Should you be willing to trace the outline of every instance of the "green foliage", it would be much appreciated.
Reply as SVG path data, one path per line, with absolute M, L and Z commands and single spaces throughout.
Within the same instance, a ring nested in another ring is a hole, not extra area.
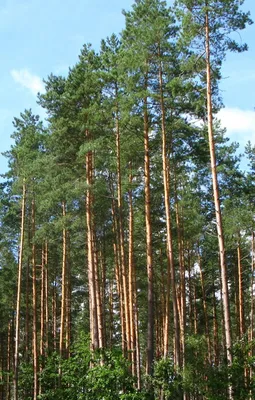
M 76 400 L 102 400 L 121 399 L 125 400 L 129 399 L 138 400 L 145 399 L 145 394 L 141 392 L 137 392 L 134 388 L 135 381 L 130 372 L 130 366 L 126 359 L 117 351 L 102 350 L 92 353 L 90 352 L 87 340 L 83 343 L 80 341 L 75 347 L 70 358 L 66 360 L 60 360 L 59 356 L 55 354 L 45 359 L 45 366 L 40 376 L 40 380 L 42 387 L 42 393 L 39 398 L 47 400 L 59 399 Z M 27 371 L 30 377 L 31 371 Z M 27 381 L 24 381 L 27 387 Z
M 19 376 L 19 394 L 20 398 L 28 400 L 32 400 L 33 398 L 33 394 L 32 390 L 33 386 L 33 368 L 32 364 L 24 361 L 20 363 Z
M 162 359 L 156 362 L 154 366 L 154 374 L 152 379 L 152 383 L 156 397 L 156 398 L 160 398 L 160 395 L 163 395 L 165 400 L 175 399 L 177 400 L 182 398 L 183 384 L 181 375 L 178 371 L 177 372 L 172 359 L 166 358 L 167 359 Z
M 250 373 L 250 369 L 252 369 L 254 375 L 254 368 L 255 358 L 252 354 L 252 349 L 254 345 L 254 341 L 252 342 L 248 341 L 247 337 L 245 337 L 240 340 L 234 344 L 233 349 L 233 364 L 230 370 L 230 378 L 233 386 L 234 398 L 237 400 L 244 400 L 249 398 L 249 394 L 252 389 L 254 389 L 254 378 L 255 377 L 251 378 Z

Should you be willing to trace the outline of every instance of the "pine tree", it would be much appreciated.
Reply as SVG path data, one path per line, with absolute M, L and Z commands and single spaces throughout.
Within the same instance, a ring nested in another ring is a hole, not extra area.
M 230 37 L 230 33 L 239 30 L 244 29 L 246 25 L 251 23 L 249 13 L 245 13 L 240 10 L 240 2 L 235 0 L 214 0 L 197 1 L 181 0 L 176 2 L 182 15 L 183 39 L 186 43 L 194 44 L 198 46 L 199 56 L 204 57 L 206 74 L 207 112 L 208 133 L 213 187 L 215 209 L 219 249 L 223 298 L 223 303 L 227 356 L 230 366 L 232 363 L 232 350 L 231 329 L 227 271 L 226 267 L 224 237 L 220 204 L 220 197 L 218 183 L 216 154 L 215 149 L 215 142 L 213 128 L 213 102 L 212 83 L 213 67 L 218 74 L 223 59 L 227 50 L 242 52 L 247 49 L 247 45 L 240 45 Z M 230 389 L 229 398 L 233 397 Z M 182 13 L 185 12 L 186 16 Z

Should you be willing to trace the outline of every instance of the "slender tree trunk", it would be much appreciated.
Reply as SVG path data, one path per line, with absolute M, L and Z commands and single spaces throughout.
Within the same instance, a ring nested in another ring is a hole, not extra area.
M 31 309 L 30 300 L 31 292 L 31 288 L 30 275 L 29 277 L 30 271 L 30 265 L 31 259 L 30 261 L 30 256 L 27 257 L 26 274 L 26 314 L 25 329 L 26 333 L 25 336 L 25 357 L 27 362 L 29 361 L 30 345 L 30 315 Z M 28 226 L 28 242 L 29 244 L 31 240 L 30 235 L 30 226 Z
M 173 255 L 172 234 L 171 222 L 170 199 L 169 176 L 169 164 L 167 156 L 166 126 L 165 114 L 165 110 L 163 88 L 163 81 L 162 66 L 160 61 L 159 66 L 159 78 L 160 96 L 161 118 L 162 140 L 162 157 L 163 173 L 164 195 L 164 200 L 166 219 L 167 241 L 167 256 L 169 267 L 170 265 L 171 277 L 172 298 L 173 306 L 174 326 L 175 344 L 175 359 L 176 365 L 178 368 L 181 364 L 180 355 L 180 337 L 179 326 L 178 309 L 176 291 L 174 259 Z M 169 299 L 166 299 L 166 307 L 167 305 L 166 316 L 167 320 L 165 323 L 165 351 L 168 350 L 168 331 Z M 159 54 L 160 56 L 160 49 Z
M 44 244 L 42 250 L 41 270 L 41 302 L 40 307 L 41 305 L 40 316 L 40 357 L 44 357 L 45 339 L 45 263 Z
M 207 104 L 208 126 L 208 132 L 210 153 L 214 199 L 216 218 L 217 229 L 219 248 L 221 275 L 222 286 L 224 321 L 224 326 L 226 341 L 226 345 L 227 359 L 230 366 L 232 365 L 232 346 L 231 329 L 230 312 L 228 288 L 228 284 L 227 269 L 225 261 L 225 251 L 223 231 L 221 210 L 220 205 L 220 198 L 218 185 L 216 161 L 215 149 L 215 145 L 213 131 L 212 101 L 211 76 L 210 51 L 210 38 L 209 17 L 209 13 L 207 9 L 205 17 L 206 61 L 207 89 Z M 232 389 L 230 386 L 229 395 L 229 399 L 232 399 Z
M 132 373 L 135 377 L 136 369 L 136 365 L 135 342 L 135 336 L 134 313 L 134 278 L 135 280 L 134 273 L 134 245 L 133 240 L 134 242 L 133 231 L 133 207 L 132 188 L 131 190 L 132 184 L 132 165 L 130 162 L 129 167 L 129 184 L 130 186 L 128 195 L 129 199 L 129 242 L 128 255 L 129 253 L 128 262 L 128 288 L 129 310 L 130 332 L 130 345 L 132 368 Z
M 153 370 L 154 348 L 154 306 L 153 271 L 152 248 L 152 239 L 151 216 L 151 204 L 150 181 L 150 159 L 149 136 L 148 104 L 147 96 L 145 97 L 143 102 L 144 110 L 144 150 L 145 154 L 144 159 L 145 187 L 145 214 L 146 236 L 146 251 L 147 269 L 148 291 L 148 311 L 147 334 L 147 356 L 146 373 L 151 375 Z M 147 75 L 146 78 L 145 91 L 147 88 Z
M 42 246 L 41 263 L 41 289 L 40 310 L 40 359 L 41 357 L 40 366 L 40 374 L 42 371 L 44 366 L 45 346 L 45 262 L 44 245 Z M 39 382 L 39 395 L 43 394 L 42 393 L 42 389 L 41 382 Z
M 21 225 L 20 244 L 19 249 L 18 272 L 17 292 L 16 315 L 15 341 L 14 365 L 14 391 L 13 396 L 14 400 L 18 400 L 18 377 L 19 357 L 19 353 L 20 331 L 20 314 L 21 292 L 22 270 L 23 251 L 24 245 L 24 229 L 25 217 L 26 195 L 26 184 L 24 179 L 23 184 L 22 202 L 21 215 Z
M 198 253 L 198 261 L 200 273 L 200 279 L 202 292 L 203 306 L 204 315 L 205 321 L 205 333 L 207 342 L 208 354 L 208 358 L 210 364 L 211 362 L 211 344 L 209 326 L 208 315 L 207 308 L 206 297 L 204 279 L 204 274 L 202 270 L 201 259 L 200 253 L 199 255 Z M 199 248 L 198 251 L 199 253 Z
M 114 239 L 113 246 L 115 262 L 115 275 L 117 287 L 117 290 L 119 298 L 120 318 L 121 329 L 122 351 L 124 355 L 126 351 L 125 331 L 124 310 L 123 292 L 122 288 L 122 284 L 120 274 L 120 262 L 119 239 L 119 233 L 117 220 L 115 200 L 114 197 L 114 191 L 113 187 L 111 187 L 112 199 L 112 206 L 113 228 L 113 232 L 115 240 Z
M 196 288 L 195 281 L 193 285 L 194 289 L 193 287 L 194 304 L 194 334 L 197 335 L 198 331 L 198 324 L 197 311 L 197 307 L 196 303 L 197 297 Z
M 48 299 L 49 293 L 49 285 L 48 266 L 48 244 L 46 241 L 45 246 L 45 350 L 47 355 L 49 351 L 49 297 Z
M 86 180 L 87 184 L 86 201 L 86 210 L 87 232 L 87 240 L 88 262 L 88 273 L 89 295 L 90 322 L 91 345 L 91 349 L 94 350 L 99 348 L 98 324 L 96 295 L 95 278 L 94 253 L 93 248 L 94 248 L 93 237 L 92 197 L 92 188 L 91 188 L 93 181 L 93 154 L 90 150 L 86 156 Z M 86 135 L 87 139 L 89 139 L 89 134 L 87 130 Z
M 101 289 L 100 284 L 101 280 L 100 277 L 101 275 L 99 271 L 99 266 L 98 253 L 94 245 L 94 268 L 95 280 L 96 298 L 97 310 L 97 314 L 98 322 L 97 320 L 98 326 L 98 332 L 99 348 L 103 348 L 104 346 L 104 342 L 103 321 L 102 302 L 101 293 Z M 94 243 L 95 243 L 95 237 L 94 239 Z
M 101 309 L 102 317 L 101 315 L 103 334 L 102 332 L 103 337 L 102 339 L 103 343 L 103 347 L 107 347 L 106 328 L 106 323 L 107 313 L 108 309 L 106 309 L 106 266 L 105 258 L 106 256 L 105 243 L 105 234 L 104 232 L 103 243 L 101 244 L 100 255 L 100 260 L 101 280 L 101 290 L 100 294 L 101 302 Z
M 118 210 L 118 223 L 119 229 L 120 251 L 120 267 L 122 279 L 123 293 L 124 302 L 125 322 L 125 329 L 126 345 L 128 352 L 131 348 L 130 337 L 130 315 L 129 311 L 128 288 L 128 284 L 125 252 L 124 237 L 123 211 L 122 196 L 122 189 L 121 166 L 121 156 L 120 137 L 119 118 L 118 103 L 116 109 L 116 122 L 115 126 L 116 130 L 116 145 L 117 177 L 117 188 Z M 117 99 L 118 90 L 117 85 L 115 89 L 115 95 Z
M 62 214 L 64 227 L 62 233 L 62 237 L 63 241 L 62 246 L 62 267 L 61 290 L 61 316 L 60 323 L 59 346 L 59 352 L 61 359 L 64 355 L 64 352 L 65 346 L 64 342 L 65 332 L 66 306 L 66 279 L 67 265 L 67 231 L 65 227 L 66 221 L 65 223 L 66 211 L 66 205 L 64 201 L 62 204 Z
M 141 369 L 140 352 L 140 348 L 139 329 L 138 308 L 137 300 L 136 281 L 136 277 L 134 277 L 134 318 L 135 338 L 135 346 L 136 352 L 135 350 L 136 358 L 136 367 L 137 387 L 139 391 L 141 388 Z
M 165 272 L 165 264 L 163 260 L 162 247 L 159 250 L 159 260 L 160 266 L 161 282 L 158 295 L 156 297 L 158 300 L 158 304 L 156 309 L 157 321 L 157 329 L 156 333 L 157 343 L 157 349 L 156 353 L 157 357 L 167 356 L 168 351 L 169 323 L 169 314 L 170 302 L 168 308 L 166 305 L 166 301 L 170 301 L 170 287 L 171 281 L 169 264 L 167 262 L 167 269 Z M 167 284 L 164 284 L 166 280 Z M 166 312 L 168 314 L 166 317 Z
M 218 326 L 217 313 L 216 304 L 215 287 L 213 287 L 213 338 L 214 356 L 214 362 L 217 367 L 219 364 L 219 341 Z
M 243 297 L 244 299 L 243 290 L 243 271 L 241 257 L 241 252 L 240 239 L 238 242 L 237 252 L 238 266 L 238 282 L 239 302 L 239 311 L 240 331 L 240 338 L 242 338 L 245 333 L 245 326 L 244 307 L 244 302 Z
M 66 357 L 69 358 L 70 356 L 71 331 L 71 278 L 70 257 L 70 235 L 68 230 L 67 232 L 67 252 L 66 273 L 66 298 L 65 302 L 66 302 L 65 308 L 66 306 L 65 324 L 66 328 L 65 337 L 65 349 Z
M 234 279 L 234 289 L 235 305 L 235 309 L 236 327 L 236 337 L 239 338 L 240 338 L 240 316 L 239 309 L 240 311 L 239 300 L 239 277 L 238 266 L 239 268 L 238 259 L 238 250 L 237 253 L 237 258 L 233 258 L 235 259 L 233 261 L 235 266 L 234 271 L 233 277 Z
M 180 339 L 182 351 L 182 364 L 183 370 L 185 367 L 185 342 L 186 320 L 186 296 L 185 273 L 185 269 L 183 251 L 183 245 L 182 234 L 183 236 L 180 219 L 179 203 L 177 189 L 177 174 L 175 169 L 175 196 L 176 218 L 176 223 L 178 243 L 178 256 L 179 260 L 180 282 L 180 294 L 181 302 L 180 325 Z
M 52 330 L 53 344 L 53 348 L 55 352 L 57 349 L 57 295 L 56 284 L 56 280 L 53 285 L 52 292 Z
M 253 357 L 254 353 L 253 343 L 254 337 L 254 275 L 255 267 L 254 269 L 255 263 L 255 236 L 253 231 L 252 233 L 252 243 L 251 262 L 251 301 L 250 320 L 250 341 L 251 345 L 250 356 Z M 250 381 L 252 381 L 253 377 L 253 368 L 251 365 L 250 372 Z
M 108 334 L 106 337 L 106 345 L 108 348 L 112 349 L 113 342 L 114 326 L 114 319 L 113 300 L 113 281 L 111 280 L 109 284 L 109 302 L 108 300 L 109 308 L 109 317 Z
M 6 400 L 10 400 L 11 389 L 10 385 L 10 381 L 11 363 L 12 358 L 11 355 L 11 321 L 9 321 L 8 325 L 8 329 L 7 348 L 7 369 L 6 388 Z
M 189 248 L 189 242 L 187 245 L 188 248 L 187 253 L 187 257 L 188 277 L 188 293 L 188 307 L 189 321 L 191 332 L 193 328 L 193 333 L 194 331 L 194 307 L 193 303 L 194 299 L 193 292 L 193 288 L 191 276 L 191 251 Z
M 34 390 L 33 399 L 36 400 L 38 393 L 38 357 L 37 334 L 37 284 L 36 261 L 36 246 L 34 241 L 35 239 L 35 201 L 33 198 L 32 203 L 32 241 L 33 239 L 32 248 L 32 275 L 33 297 L 33 359 L 34 381 Z
M 133 375 L 137 377 L 137 387 L 139 391 L 141 388 L 141 376 L 140 353 L 139 330 L 138 314 L 137 295 L 136 276 L 136 272 L 134 260 L 134 227 L 133 204 L 133 196 L 132 185 L 133 181 L 132 168 L 132 163 L 130 163 L 129 184 L 130 184 L 129 195 L 129 296 L 130 304 L 129 308 L 130 314 L 131 341 L 132 359 L 132 369 Z
M 1 360 L 0 375 L 0 399 L 3 400 L 5 385 L 3 373 L 4 370 L 5 372 L 4 357 L 4 333 L 3 333 L 1 334 L 0 335 L 0 356 Z

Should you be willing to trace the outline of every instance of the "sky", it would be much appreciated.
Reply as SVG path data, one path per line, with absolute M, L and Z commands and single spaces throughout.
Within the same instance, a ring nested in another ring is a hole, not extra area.
M 121 10 L 130 10 L 134 0 L 0 0 L 0 45 L 1 51 L 0 74 L 0 153 L 10 149 L 12 141 L 10 137 L 13 131 L 12 119 L 28 108 L 32 108 L 34 113 L 43 116 L 43 112 L 37 104 L 36 94 L 44 90 L 43 81 L 50 73 L 65 75 L 70 67 L 76 63 L 83 44 L 90 42 L 95 49 L 99 48 L 101 39 L 105 38 L 113 33 L 119 33 L 124 27 L 124 17 Z M 248 43 L 249 51 L 242 54 L 228 54 L 222 70 L 223 78 L 220 87 L 225 107 L 219 115 L 230 139 L 240 143 L 241 151 L 249 139 L 255 145 L 255 24 L 238 34 L 237 39 Z M 251 12 L 251 16 L 255 21 L 255 0 L 246 0 L 243 9 Z M 6 172 L 8 164 L 4 156 L 0 155 L 0 174 Z

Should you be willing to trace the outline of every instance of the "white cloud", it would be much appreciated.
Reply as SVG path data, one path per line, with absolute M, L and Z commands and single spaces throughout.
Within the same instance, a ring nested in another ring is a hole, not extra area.
M 227 131 L 226 135 L 232 140 L 239 142 L 241 146 L 245 145 L 249 139 L 255 145 L 255 111 L 248 110 L 244 110 L 237 108 L 229 108 L 227 107 L 223 109 L 218 113 L 218 119 L 221 120 L 222 127 L 226 127 Z
M 11 75 L 15 82 L 19 83 L 22 86 L 31 91 L 33 95 L 37 95 L 38 92 L 43 92 L 44 90 L 44 85 L 40 77 L 36 75 L 34 75 L 27 69 L 22 69 L 18 70 L 14 69 L 12 70 L 11 71 Z

